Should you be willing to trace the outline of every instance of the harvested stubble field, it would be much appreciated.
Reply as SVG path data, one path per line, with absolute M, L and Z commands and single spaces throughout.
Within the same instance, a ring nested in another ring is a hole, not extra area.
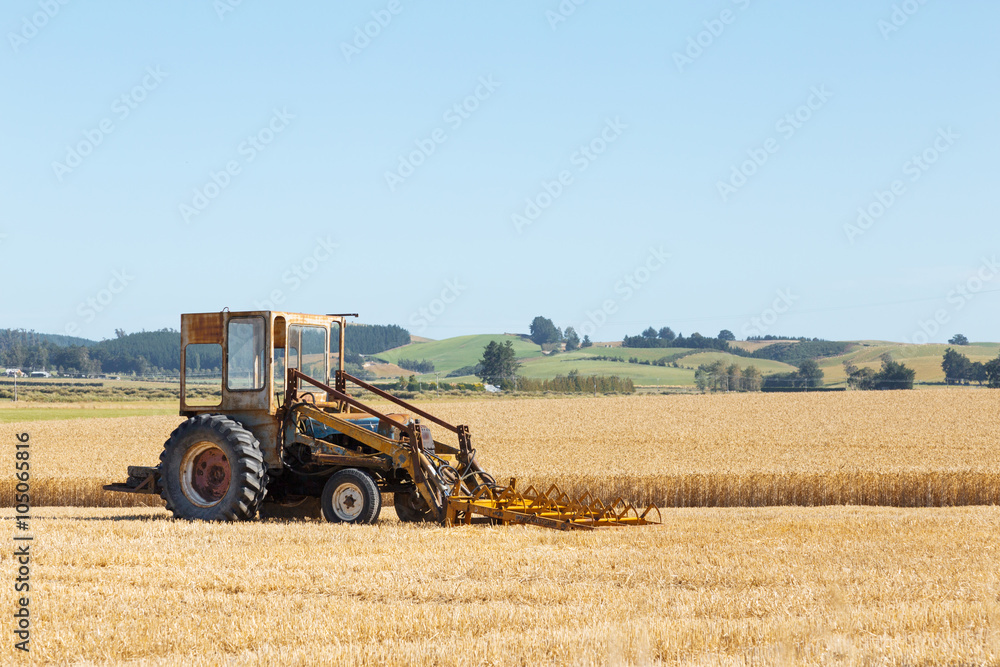
M 480 462 L 502 482 L 514 475 L 522 486 L 546 487 L 553 482 L 572 493 L 588 489 L 609 500 L 620 495 L 639 503 L 672 507 L 861 504 L 900 506 L 990 505 L 1000 503 L 1000 422 L 996 418 L 1000 391 L 849 392 L 830 394 L 753 394 L 648 396 L 505 400 L 435 401 L 429 409 L 452 422 L 470 424 Z M 119 506 L 145 502 L 143 497 L 104 493 L 99 487 L 109 481 L 123 481 L 128 465 L 156 465 L 163 442 L 181 418 L 166 416 L 0 425 L 0 442 L 13 443 L 15 433 L 28 430 L 32 437 L 34 502 L 39 505 Z M 9 506 L 13 488 L 13 477 L 0 478 L 0 505 Z
M 389 509 L 379 525 L 354 527 L 319 522 L 210 524 L 170 521 L 163 509 L 49 508 L 34 512 L 35 554 L 31 608 L 34 621 L 31 654 L 15 656 L 11 641 L 4 642 L 0 655 L 3 663 L 203 665 L 321 665 L 775 664 L 997 664 L 1000 659 L 1000 511 L 996 508 L 701 508 L 669 510 L 665 526 L 570 534 L 525 527 L 441 527 L 398 523 Z M 0 608 L 14 608 L 13 586 L 0 586 Z M 3 538 L 10 545 L 11 510 L 3 510 Z M 0 556 L 3 572 L 14 569 L 8 548 Z

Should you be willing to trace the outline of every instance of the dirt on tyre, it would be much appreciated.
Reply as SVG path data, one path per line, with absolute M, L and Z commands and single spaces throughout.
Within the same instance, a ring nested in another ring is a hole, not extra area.
M 160 457 L 161 496 L 167 507 L 177 518 L 213 521 L 239 521 L 254 519 L 266 494 L 267 474 L 259 443 L 252 433 L 237 422 L 222 415 L 199 415 L 184 422 L 171 434 Z
M 321 501 L 322 512 L 325 519 L 330 522 L 344 523 L 371 524 L 377 520 L 382 506 L 381 495 L 375 481 L 369 473 L 356 468 L 347 468 L 334 473 L 324 486 Z

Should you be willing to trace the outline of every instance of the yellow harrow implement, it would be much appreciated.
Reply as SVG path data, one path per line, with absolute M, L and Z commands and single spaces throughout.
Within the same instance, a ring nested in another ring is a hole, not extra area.
M 588 531 L 598 527 L 658 524 L 662 521 L 658 508 L 651 505 L 640 515 L 635 507 L 620 497 L 608 505 L 586 493 L 579 498 L 571 499 L 554 484 L 543 494 L 530 487 L 522 494 L 516 490 L 516 480 L 511 479 L 509 485 L 502 489 L 483 487 L 471 496 L 461 495 L 449 495 L 446 513 L 446 525 L 471 524 L 474 516 L 480 516 L 506 524 L 519 524 L 534 525 L 562 530 L 583 529 Z M 651 512 L 656 512 L 656 522 L 651 519 Z

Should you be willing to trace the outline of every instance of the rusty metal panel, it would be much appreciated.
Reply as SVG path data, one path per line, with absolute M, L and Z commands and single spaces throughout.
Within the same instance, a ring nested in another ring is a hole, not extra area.
M 185 346 L 189 344 L 223 344 L 223 313 L 214 313 L 185 314 L 181 315 L 181 345 Z
M 228 409 L 223 412 L 230 418 L 240 423 L 256 437 L 260 444 L 264 461 L 271 469 L 279 469 L 283 467 L 281 461 L 279 439 L 280 424 L 270 415 L 266 411 L 253 409 L 246 411 L 235 409 Z

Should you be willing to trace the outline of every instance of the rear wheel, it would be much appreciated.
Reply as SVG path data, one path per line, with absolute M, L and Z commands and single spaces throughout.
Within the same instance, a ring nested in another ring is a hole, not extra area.
M 199 415 L 184 422 L 171 434 L 160 457 L 162 496 L 168 509 L 178 518 L 217 521 L 253 520 L 266 493 L 267 476 L 259 444 L 254 435 L 237 422 L 221 415 Z
M 332 475 L 324 487 L 321 499 L 321 506 L 324 517 L 329 522 L 368 524 L 373 523 L 378 519 L 382 506 L 381 495 L 374 479 L 365 471 L 355 468 L 346 468 Z

